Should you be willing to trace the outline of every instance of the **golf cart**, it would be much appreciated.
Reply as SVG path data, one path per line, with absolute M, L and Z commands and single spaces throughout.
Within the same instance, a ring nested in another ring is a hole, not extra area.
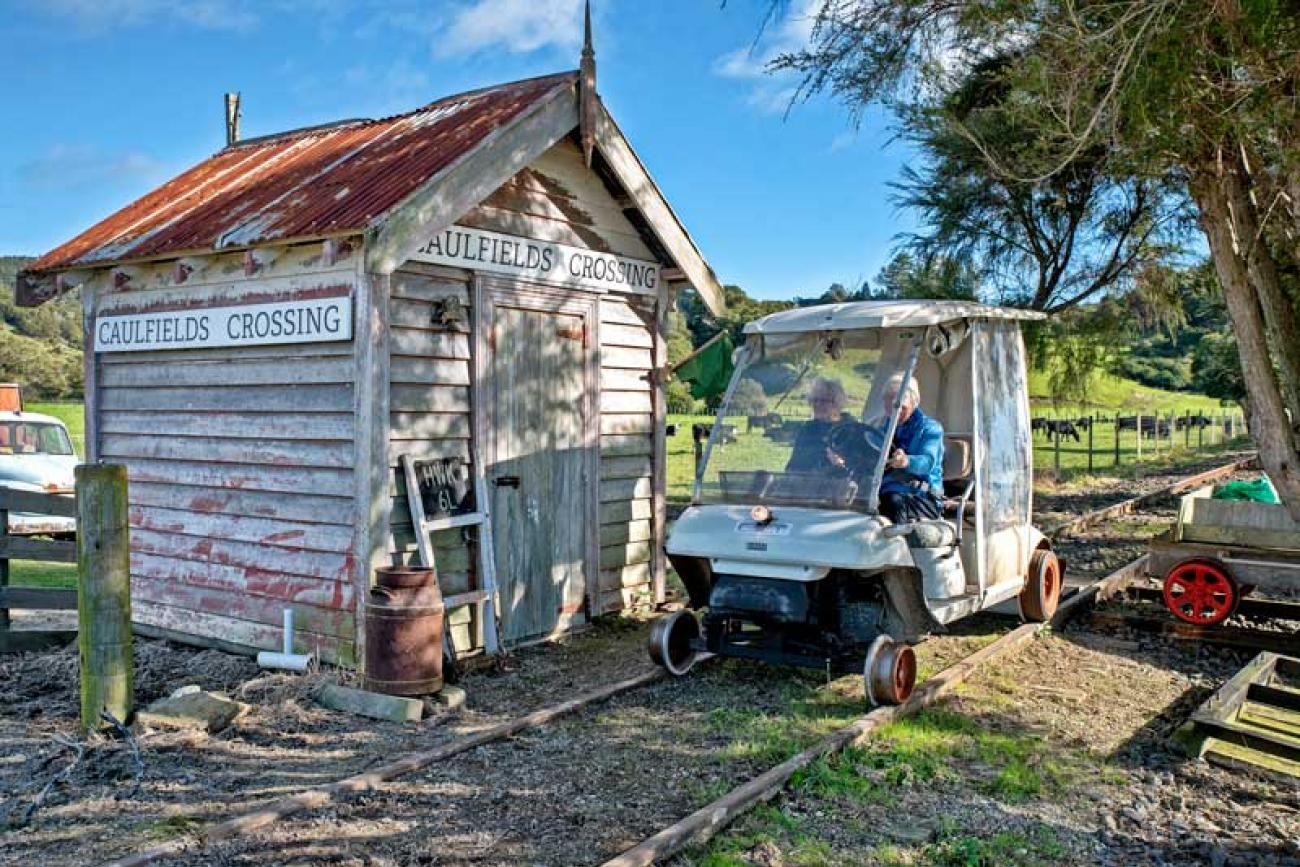
M 776 313 L 750 323 L 695 480 L 692 502 L 677 521 L 665 549 L 688 594 L 688 608 L 658 619 L 651 630 L 650 656 L 674 675 L 684 675 L 702 653 L 862 674 L 871 704 L 901 703 L 911 694 L 917 668 L 910 644 L 962 617 L 1006 602 L 1031 621 L 1051 618 L 1059 597 L 1062 571 L 1046 537 L 1031 524 L 1032 452 L 1025 357 L 1018 320 L 1042 318 L 1038 313 L 951 301 L 869 301 L 809 307 Z M 919 385 L 921 408 L 943 428 L 942 517 L 894 523 L 880 513 L 881 484 L 897 471 L 887 466 L 904 402 L 887 396 L 910 377 Z M 840 472 L 807 471 L 788 430 L 812 423 L 809 401 L 815 388 L 834 392 L 842 405 L 815 439 Z M 724 444 L 718 439 L 725 422 L 735 438 Z

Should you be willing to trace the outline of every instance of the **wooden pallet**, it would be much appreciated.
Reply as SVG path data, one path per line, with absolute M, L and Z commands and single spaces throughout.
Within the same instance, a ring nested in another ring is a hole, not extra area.
M 1174 737 L 1192 755 L 1226 767 L 1293 779 L 1300 776 L 1300 689 L 1286 685 L 1285 679 L 1300 684 L 1300 659 L 1265 651 L 1258 655 L 1197 710 Z

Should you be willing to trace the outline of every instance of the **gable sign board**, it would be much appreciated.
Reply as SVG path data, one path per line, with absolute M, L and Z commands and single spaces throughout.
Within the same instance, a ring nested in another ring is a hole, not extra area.
M 659 284 L 661 267 L 658 263 L 552 242 L 520 237 L 489 231 L 453 225 L 430 240 L 411 256 L 411 260 L 518 277 L 551 284 L 597 290 L 652 294 Z
M 98 316 L 94 326 L 94 350 L 101 353 L 229 347 L 343 341 L 352 339 L 353 317 L 351 295 L 158 312 Z

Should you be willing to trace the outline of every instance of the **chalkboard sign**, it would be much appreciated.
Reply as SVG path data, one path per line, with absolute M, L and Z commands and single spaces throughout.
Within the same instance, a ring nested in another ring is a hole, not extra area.
M 416 460 L 411 462 L 419 490 L 425 518 L 430 520 L 465 514 L 474 511 L 472 478 L 469 466 L 459 457 L 430 460 Z

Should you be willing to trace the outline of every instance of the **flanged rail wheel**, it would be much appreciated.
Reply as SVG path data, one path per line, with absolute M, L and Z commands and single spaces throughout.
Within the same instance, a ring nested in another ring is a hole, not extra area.
M 1221 564 L 1211 559 L 1193 558 L 1178 563 L 1169 570 L 1163 582 L 1163 597 L 1167 607 L 1175 617 L 1185 622 L 1202 626 L 1219 624 L 1228 618 L 1236 608 L 1241 595 L 1238 585 Z
M 1031 557 L 1024 587 L 1019 596 L 1019 608 L 1025 620 L 1033 622 L 1046 622 L 1055 614 L 1059 602 L 1062 585 L 1060 562 L 1055 553 L 1045 548 L 1039 548 Z
M 674 676 L 683 676 L 691 669 L 697 658 L 697 653 L 692 644 L 701 634 L 700 623 L 696 616 L 688 610 L 679 610 L 657 619 L 652 625 L 649 638 L 648 649 L 652 661 L 661 666 Z
M 908 644 L 895 641 L 886 634 L 876 638 L 869 647 L 864 663 L 864 686 L 867 699 L 870 706 L 894 705 L 904 703 L 911 695 L 916 681 L 917 665 L 914 651 Z

